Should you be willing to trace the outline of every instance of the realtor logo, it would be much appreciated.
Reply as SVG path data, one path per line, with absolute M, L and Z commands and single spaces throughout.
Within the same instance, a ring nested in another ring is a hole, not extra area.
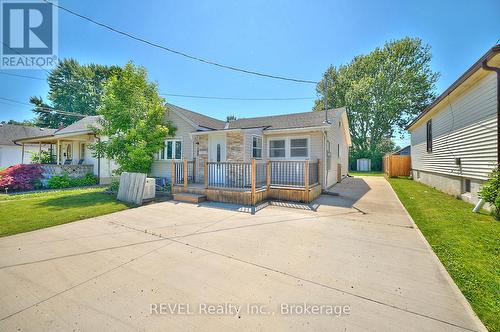
M 2 19 L 0 39 L 1 37 L 1 54 L 0 69 L 44 69 L 54 67 L 57 61 L 57 8 L 50 3 L 45 2 L 41 0 L 23 1 L 11 1 L 6 0 L 1 2 L 1 17 Z

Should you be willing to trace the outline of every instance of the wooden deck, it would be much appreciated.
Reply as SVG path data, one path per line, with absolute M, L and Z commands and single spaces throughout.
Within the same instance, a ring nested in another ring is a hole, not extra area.
M 182 185 L 173 185 L 172 194 L 182 193 L 186 193 L 202 195 L 206 195 L 208 201 L 238 204 L 245 205 L 256 205 L 262 202 L 269 200 L 287 201 L 307 203 L 311 202 L 321 195 L 321 186 L 318 184 L 311 186 L 307 192 L 305 188 L 291 187 L 281 187 L 275 186 L 256 188 L 253 195 L 251 190 L 227 188 L 205 188 L 203 184 L 188 184 L 187 188 Z
M 251 163 L 235 163 L 225 162 L 221 163 L 205 162 L 205 166 L 202 172 L 205 183 L 196 183 L 195 168 L 189 165 L 195 165 L 195 161 L 173 161 L 172 174 L 172 194 L 183 193 L 205 195 L 208 201 L 220 202 L 254 206 L 262 202 L 270 200 L 287 201 L 309 203 L 321 195 L 320 171 L 320 162 L 298 161 L 277 161 L 257 162 L 253 159 Z

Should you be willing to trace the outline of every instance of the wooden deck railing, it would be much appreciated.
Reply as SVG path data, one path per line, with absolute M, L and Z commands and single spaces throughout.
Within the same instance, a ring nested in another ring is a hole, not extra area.
M 206 187 L 223 188 L 248 189 L 252 188 L 252 181 L 257 189 L 265 187 L 275 186 L 280 187 L 303 188 L 319 183 L 320 165 L 319 160 L 315 162 L 303 161 L 262 161 L 252 160 L 252 162 L 205 162 L 205 167 L 204 174 Z
M 252 182 L 252 163 L 236 162 L 207 162 L 207 172 L 205 175 L 207 187 L 224 188 L 233 188 L 238 189 L 251 188 Z
M 196 162 L 193 160 L 190 161 L 186 160 L 172 160 L 172 183 L 176 185 L 184 185 L 186 188 L 189 183 L 194 183 L 196 178 Z
M 259 161 L 254 159 L 250 162 L 205 162 L 204 168 L 200 170 L 199 179 L 204 179 L 205 188 L 223 188 L 241 190 L 259 190 L 262 188 L 280 187 L 287 188 L 295 188 L 303 190 L 307 190 L 311 187 L 320 183 L 320 160 L 312 162 L 307 160 L 303 161 L 274 161 Z M 196 183 L 196 160 L 172 161 L 172 184 L 186 187 L 191 183 Z
M 311 197 L 318 197 L 320 190 L 321 169 L 319 160 L 312 162 L 308 160 L 302 161 L 275 161 L 259 161 L 252 158 L 252 162 L 204 162 L 204 167 L 199 170 L 198 178 L 196 174 L 196 161 L 180 160 L 172 161 L 172 183 L 177 186 L 183 186 L 186 190 L 190 183 L 195 183 L 197 178 L 203 180 L 205 189 L 215 189 L 220 190 L 217 195 L 225 195 L 223 190 L 232 191 L 238 191 L 242 194 L 251 194 L 252 205 L 259 201 L 269 193 L 278 197 L 284 195 L 293 199 L 309 202 Z M 234 197 L 239 194 L 231 193 Z

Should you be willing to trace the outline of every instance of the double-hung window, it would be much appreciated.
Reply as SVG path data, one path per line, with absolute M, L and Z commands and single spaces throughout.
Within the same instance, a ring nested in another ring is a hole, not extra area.
M 284 158 L 286 155 L 286 141 L 283 139 L 276 139 L 274 140 L 270 140 L 269 143 L 269 156 L 272 158 Z
M 308 138 L 275 138 L 269 140 L 269 158 L 295 158 L 300 159 L 309 157 L 309 142 Z
M 257 136 L 253 136 L 252 142 L 253 140 L 252 150 L 252 154 L 253 158 L 257 158 L 258 159 L 262 158 L 262 137 Z
M 163 160 L 181 159 L 182 157 L 182 140 L 170 139 L 165 141 L 165 146 L 160 150 L 158 159 Z
M 307 158 L 308 156 L 308 142 L 307 138 L 301 138 L 297 139 L 290 139 L 290 157 L 294 158 L 295 157 L 302 157 Z

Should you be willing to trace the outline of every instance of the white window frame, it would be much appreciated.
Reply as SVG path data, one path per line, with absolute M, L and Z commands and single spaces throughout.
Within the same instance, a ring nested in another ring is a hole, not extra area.
M 184 144 L 183 145 L 183 140 L 178 138 L 174 138 L 172 139 L 166 139 L 164 142 L 164 146 L 163 148 L 165 152 L 164 153 L 164 158 L 161 158 L 161 149 L 158 153 L 158 160 L 182 160 Z M 175 146 L 176 142 L 180 142 L 181 146 L 181 154 L 180 158 L 175 158 Z M 168 158 L 167 153 L 167 142 L 172 142 L 172 150 L 171 154 L 172 158 Z
M 269 159 L 274 160 L 306 160 L 310 159 L 311 151 L 311 140 L 309 135 L 304 136 L 289 136 L 277 137 L 267 138 L 267 155 Z M 291 149 L 291 139 L 307 139 L 307 156 L 303 157 L 290 157 Z M 271 152 L 271 141 L 275 141 L 284 140 L 285 142 L 285 157 L 271 157 L 270 150 Z
M 264 147 L 263 137 L 260 135 L 252 135 L 252 158 L 257 159 L 263 159 L 264 153 L 264 152 L 263 145 Z M 260 140 L 261 144 L 260 148 L 257 147 L 257 148 L 254 147 L 253 144 L 255 138 L 261 139 Z M 254 157 L 254 149 L 256 149 L 260 149 L 261 153 L 261 157 Z

